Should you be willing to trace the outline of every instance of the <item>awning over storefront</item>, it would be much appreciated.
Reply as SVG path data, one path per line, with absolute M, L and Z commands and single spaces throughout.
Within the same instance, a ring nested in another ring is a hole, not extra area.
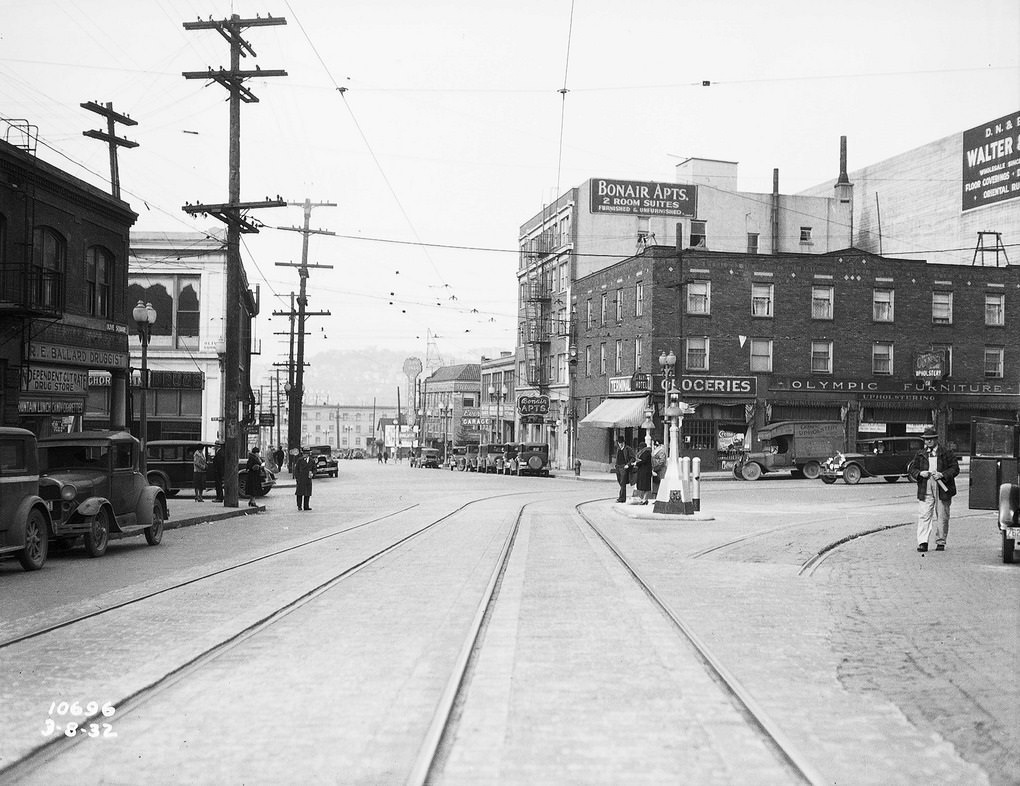
M 626 398 L 611 398 L 604 401 L 579 422 L 585 424 L 603 428 L 630 428 L 639 427 L 645 422 L 645 410 L 650 406 L 647 397 L 630 397 Z

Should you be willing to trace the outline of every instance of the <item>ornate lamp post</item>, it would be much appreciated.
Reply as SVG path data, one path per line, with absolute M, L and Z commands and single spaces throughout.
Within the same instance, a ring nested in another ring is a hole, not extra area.
M 453 405 L 446 403 L 440 405 L 439 412 L 442 419 L 444 428 L 443 435 L 443 462 L 446 463 L 448 459 L 448 435 L 450 422 L 453 412 Z
M 672 391 L 675 377 L 675 369 L 677 358 L 674 352 L 671 349 L 668 354 L 664 351 L 661 352 L 658 360 L 663 376 L 664 406 L 664 447 L 668 458 L 670 454 L 670 419 L 666 413 L 670 405 L 670 392 Z
M 136 323 L 142 350 L 141 365 L 142 382 L 140 402 L 140 454 L 139 467 L 143 476 L 147 471 L 146 447 L 147 437 L 147 398 L 148 380 L 147 357 L 148 349 L 152 328 L 156 321 L 157 313 L 152 304 L 139 301 L 131 314 Z
M 660 483 L 654 506 L 654 513 L 686 513 L 683 485 L 680 477 L 679 454 L 679 425 L 682 408 L 677 400 L 674 404 L 674 395 L 677 391 L 673 389 L 675 369 L 677 357 L 672 350 L 668 353 L 660 353 L 659 362 L 664 378 L 664 399 L 665 403 L 664 414 L 668 423 L 668 430 L 664 429 L 664 440 L 667 451 L 667 466 L 665 475 Z
M 494 439 L 497 443 L 503 443 L 503 424 L 501 420 L 501 404 L 505 401 L 509 391 L 506 385 L 503 384 L 497 397 L 497 391 L 493 384 L 489 384 L 488 391 L 490 402 L 495 398 L 497 411 L 496 418 L 496 428 L 493 429 Z

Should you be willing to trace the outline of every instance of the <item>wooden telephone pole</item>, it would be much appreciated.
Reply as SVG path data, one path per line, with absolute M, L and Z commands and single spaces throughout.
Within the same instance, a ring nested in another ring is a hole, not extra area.
M 183 210 L 190 214 L 203 213 L 214 217 L 227 225 L 226 295 L 224 377 L 224 463 L 226 470 L 224 481 L 225 507 L 238 507 L 238 482 L 239 448 L 242 437 L 239 426 L 240 384 L 240 354 L 241 282 L 240 233 L 257 233 L 261 224 L 248 220 L 245 211 L 256 208 L 285 206 L 283 199 L 241 203 L 240 198 L 240 102 L 255 103 L 259 99 L 243 84 L 247 79 L 288 75 L 284 70 L 240 70 L 240 57 L 256 54 L 242 36 L 242 32 L 249 27 L 287 24 L 284 18 L 270 18 L 243 19 L 234 13 L 229 19 L 189 22 L 183 24 L 186 30 L 216 30 L 230 44 L 230 69 L 183 72 L 185 79 L 201 79 L 217 82 L 229 91 L 229 174 L 227 203 L 186 205 Z
M 83 108 L 101 115 L 107 118 L 107 132 L 92 130 L 82 132 L 84 136 L 108 142 L 109 150 L 111 177 L 111 193 L 114 198 L 119 199 L 121 195 L 117 147 L 135 148 L 140 144 L 124 138 L 117 137 L 115 133 L 115 123 L 131 126 L 138 125 L 136 121 L 127 116 L 114 111 L 112 102 L 106 102 L 104 107 L 95 102 L 90 101 L 79 104 Z
M 304 360 L 305 330 L 305 320 L 312 316 L 330 316 L 330 311 L 307 312 L 307 282 L 309 268 L 324 268 L 331 269 L 333 265 L 308 264 L 308 248 L 309 236 L 313 234 L 336 235 L 332 231 L 309 229 L 312 207 L 334 207 L 336 203 L 312 203 L 307 199 L 302 203 L 288 203 L 293 206 L 304 206 L 304 228 L 292 227 L 276 227 L 281 230 L 301 232 L 302 236 L 302 259 L 300 264 L 290 263 L 275 263 L 279 266 L 298 267 L 300 277 L 300 289 L 297 301 L 298 309 L 296 316 L 297 354 L 294 366 L 294 372 L 288 393 L 288 456 L 291 449 L 300 447 L 301 437 Z M 293 326 L 295 316 L 292 302 L 291 312 L 274 312 L 274 315 L 290 315 Z

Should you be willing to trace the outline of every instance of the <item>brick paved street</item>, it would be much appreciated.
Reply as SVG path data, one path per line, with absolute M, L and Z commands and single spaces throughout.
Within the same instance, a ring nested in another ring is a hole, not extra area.
M 93 595 L 94 606 L 230 563 L 229 543 L 250 555 L 348 527 L 345 533 L 125 611 L 0 651 L 1 695 L 10 731 L 0 745 L 0 768 L 38 743 L 51 701 L 122 699 L 383 545 L 483 494 L 499 495 L 467 530 L 423 540 L 361 574 L 116 719 L 117 739 L 88 740 L 24 782 L 182 783 L 401 782 L 431 715 L 477 590 L 485 581 L 513 504 L 544 499 L 541 515 L 525 519 L 458 716 L 457 734 L 444 745 L 440 783 L 790 782 L 758 742 L 739 742 L 748 731 L 714 695 L 711 681 L 682 658 L 683 642 L 571 510 L 575 501 L 595 500 L 583 508 L 831 783 L 1016 783 L 1018 751 L 1007 732 L 1017 727 L 1018 692 L 1002 671 L 1017 662 L 1017 566 L 1002 565 L 991 517 L 956 502 L 947 552 L 921 555 L 912 549 L 914 508 L 908 484 L 821 487 L 804 481 L 741 483 L 717 476 L 703 483 L 703 521 L 654 520 L 631 506 L 615 506 L 613 482 L 485 477 L 356 462 L 343 464 L 340 482 L 317 484 L 311 514 L 292 515 L 287 488 L 266 497 L 266 513 L 170 530 L 163 547 L 126 549 L 100 561 L 72 554 L 37 574 L 0 573 L 4 593 L 17 592 L 23 577 L 39 592 L 57 578 L 86 586 L 105 570 L 161 565 L 172 574 L 147 576 Z M 0 620 L 0 639 L 39 623 L 18 597 L 19 618 Z M 799 569 L 817 551 L 857 533 L 881 529 L 838 546 L 812 570 Z M 410 507 L 405 513 L 358 527 L 386 512 Z M 67 613 L 73 604 L 66 598 L 49 615 Z

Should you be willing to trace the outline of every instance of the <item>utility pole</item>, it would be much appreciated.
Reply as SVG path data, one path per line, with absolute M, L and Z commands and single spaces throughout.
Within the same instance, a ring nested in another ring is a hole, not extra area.
M 80 104 L 80 107 L 101 115 L 107 118 L 107 132 L 92 130 L 82 132 L 84 136 L 108 142 L 111 174 L 111 195 L 117 199 L 121 198 L 118 158 L 117 153 L 117 147 L 135 148 L 140 144 L 115 135 L 115 123 L 131 126 L 137 125 L 137 122 L 128 116 L 114 111 L 112 102 L 106 102 L 104 107 L 95 102 L 89 101 Z
M 240 233 L 257 233 L 261 223 L 249 221 L 244 212 L 254 208 L 286 206 L 286 202 L 281 199 L 242 203 L 240 199 L 240 102 L 255 103 L 259 100 L 244 84 L 246 79 L 288 75 L 284 70 L 240 70 L 240 57 L 256 54 L 242 36 L 242 31 L 249 27 L 287 24 L 284 18 L 243 19 L 233 13 L 229 19 L 189 22 L 182 24 L 186 30 L 215 30 L 230 44 L 230 69 L 183 72 L 185 79 L 201 79 L 217 82 L 229 91 L 229 157 L 228 202 L 224 204 L 187 204 L 183 209 L 186 213 L 211 215 L 227 225 L 224 384 L 224 460 L 226 471 L 224 486 L 224 507 L 238 507 L 238 467 L 240 456 L 239 404 L 241 399 L 240 370 L 241 267 L 240 252 Z
M 291 449 L 300 447 L 301 435 L 305 334 L 305 320 L 311 316 L 330 316 L 330 311 L 307 312 L 307 282 L 309 268 L 323 268 L 332 269 L 332 265 L 308 264 L 309 236 L 313 234 L 335 235 L 334 232 L 319 229 L 315 230 L 310 229 L 310 220 L 312 208 L 322 206 L 327 207 L 336 206 L 336 203 L 312 203 L 307 199 L 302 203 L 287 203 L 292 206 L 302 206 L 304 210 L 304 228 L 292 227 L 276 227 L 285 231 L 296 231 L 302 234 L 302 256 L 300 264 L 290 263 L 276 263 L 277 266 L 298 267 L 300 279 L 300 288 L 297 300 L 297 354 L 293 367 L 293 377 L 288 395 L 288 454 Z M 292 300 L 290 316 L 293 325 L 295 314 Z M 275 315 L 284 313 L 275 311 Z

